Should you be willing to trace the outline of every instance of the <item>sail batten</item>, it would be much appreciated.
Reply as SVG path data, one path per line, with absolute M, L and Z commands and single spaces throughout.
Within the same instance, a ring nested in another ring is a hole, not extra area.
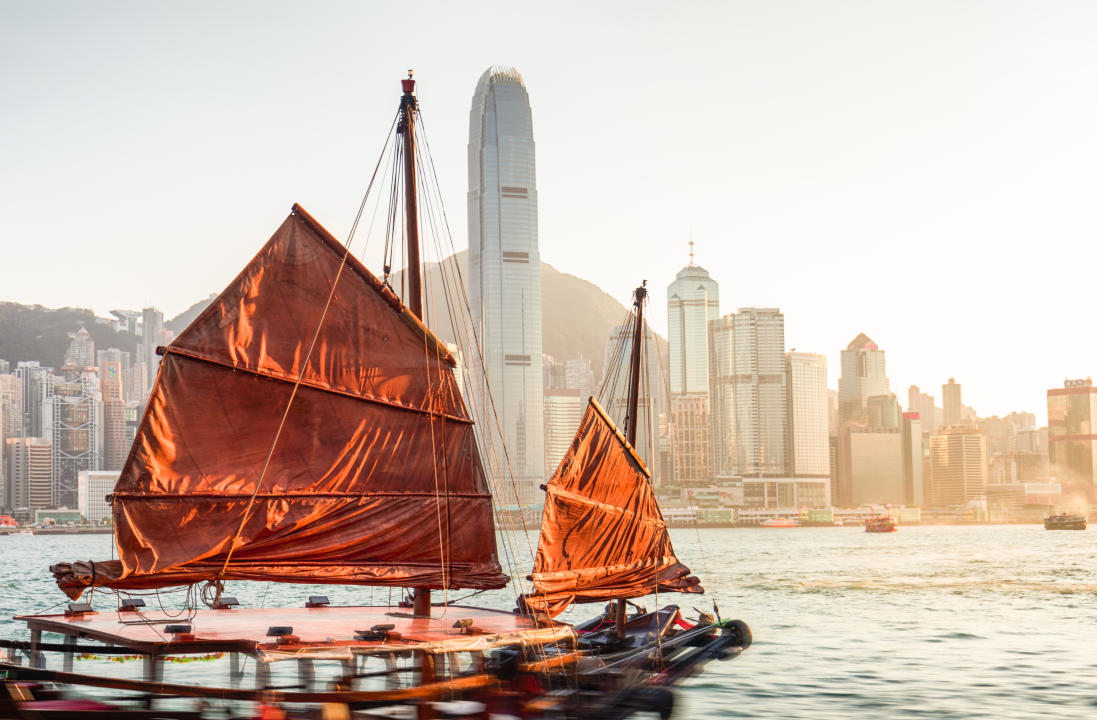
M 471 421 L 453 375 L 454 358 L 387 288 L 298 206 L 240 274 L 167 348 L 133 447 L 112 496 L 118 563 L 61 563 L 54 568 L 60 587 L 75 598 L 89 585 L 147 588 L 216 579 L 234 579 L 451 588 L 497 588 L 507 584 L 496 555 L 492 504 Z
M 675 555 L 644 464 L 596 401 L 592 397 L 574 440 L 547 486 L 540 538 L 531 579 L 534 591 L 522 596 L 521 602 L 526 608 L 555 616 L 571 604 L 638 597 L 658 591 L 703 592 L 698 581 Z

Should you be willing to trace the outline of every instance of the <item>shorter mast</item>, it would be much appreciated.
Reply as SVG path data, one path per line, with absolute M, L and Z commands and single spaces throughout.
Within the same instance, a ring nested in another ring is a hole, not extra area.
M 643 313 L 643 304 L 646 297 L 646 279 L 634 292 L 635 317 L 629 371 L 629 387 L 627 403 L 626 430 L 626 437 L 630 446 L 635 450 L 637 437 L 639 394 L 639 385 L 642 343 L 644 338 Z M 623 637 L 626 614 L 626 601 L 618 597 L 615 608 L 615 632 L 618 637 Z

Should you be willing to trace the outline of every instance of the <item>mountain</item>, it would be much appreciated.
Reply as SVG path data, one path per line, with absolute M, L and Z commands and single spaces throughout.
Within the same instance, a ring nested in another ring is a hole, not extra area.
M 625 306 L 592 283 L 572 275 L 560 272 L 547 263 L 541 262 L 543 352 L 563 361 L 582 356 L 590 360 L 597 380 L 602 374 L 606 342 L 611 328 L 625 321 L 627 314 Z M 114 347 L 136 353 L 136 338 L 124 332 L 116 332 L 107 325 L 97 323 L 91 310 L 75 308 L 50 309 L 13 303 L 0 303 L 0 359 L 10 360 L 12 367 L 20 360 L 39 360 L 44 365 L 59 367 L 69 342 L 68 334 L 83 326 L 87 328 L 99 349 Z M 439 263 L 428 263 L 424 280 L 426 305 L 432 331 L 444 341 L 455 342 L 455 333 L 447 313 L 433 313 L 431 309 L 445 307 L 443 285 L 443 266 L 456 260 L 462 279 L 467 279 L 467 253 L 463 251 Z M 164 323 L 177 335 L 215 298 L 214 293 Z M 656 335 L 660 353 L 666 355 L 666 340 Z M 402 280 L 401 273 L 395 273 L 391 285 L 400 289 Z
M 542 320 L 542 352 L 562 361 L 583 357 L 590 360 L 597 381 L 602 377 L 606 343 L 610 330 L 627 319 L 628 312 L 623 304 L 590 282 L 560 271 L 541 261 Z M 425 297 L 427 311 L 444 306 L 442 266 L 455 259 L 462 279 L 467 283 L 467 251 L 461 251 L 439 263 L 428 263 L 423 283 L 427 290 Z M 453 343 L 455 334 L 448 316 L 431 318 L 430 327 L 439 338 Z M 661 354 L 666 355 L 666 341 L 656 334 L 656 340 Z M 402 276 L 400 272 L 393 274 L 392 287 L 401 288 Z
M 70 342 L 68 334 L 85 326 L 99 350 L 115 347 L 135 355 L 137 338 L 127 332 L 117 332 L 108 325 L 101 324 L 90 309 L 66 307 L 52 310 L 39 305 L 30 306 L 12 302 L 0 302 L 0 359 L 7 360 L 13 370 L 19 361 L 38 360 L 43 366 L 62 367 L 65 352 Z

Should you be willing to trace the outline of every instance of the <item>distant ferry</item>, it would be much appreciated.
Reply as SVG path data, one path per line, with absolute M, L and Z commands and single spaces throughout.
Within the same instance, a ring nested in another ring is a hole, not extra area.
M 865 531 L 873 533 L 884 533 L 897 532 L 898 528 L 896 523 L 889 515 L 880 515 L 868 519 L 865 524 Z
M 1087 519 L 1085 515 L 1058 514 L 1047 517 L 1044 521 L 1044 527 L 1048 530 L 1085 530 L 1087 526 Z
M 771 518 L 759 524 L 761 527 L 772 528 L 785 528 L 800 527 L 801 525 L 799 521 L 794 520 L 787 518 Z

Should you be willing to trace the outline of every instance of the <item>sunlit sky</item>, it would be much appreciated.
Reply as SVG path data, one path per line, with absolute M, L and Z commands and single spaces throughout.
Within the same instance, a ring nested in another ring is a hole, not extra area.
M 691 231 L 699 262 L 719 281 L 723 314 L 749 304 L 783 309 L 788 347 L 828 354 L 831 387 L 837 387 L 839 351 L 862 331 L 886 350 L 892 388 L 904 404 L 912 382 L 936 397 L 950 375 L 963 384 L 965 402 L 984 416 L 1024 409 L 1045 417 L 1045 392 L 1066 378 L 1097 374 L 1097 333 L 1093 332 L 1097 176 L 1097 2 L 800 2 L 444 3 L 342 2 L 14 2 L 0 1 L 0 209 L 3 213 L 0 300 L 109 309 L 159 305 L 169 317 L 228 283 L 298 201 L 339 237 L 346 234 L 395 112 L 401 75 L 413 69 L 457 249 L 466 247 L 468 112 L 476 80 L 490 64 L 513 65 L 523 74 L 531 97 L 537 151 L 541 255 L 556 268 L 596 283 L 623 302 L 643 277 L 653 286 L 652 323 L 665 334 L 665 287 L 687 259 Z

